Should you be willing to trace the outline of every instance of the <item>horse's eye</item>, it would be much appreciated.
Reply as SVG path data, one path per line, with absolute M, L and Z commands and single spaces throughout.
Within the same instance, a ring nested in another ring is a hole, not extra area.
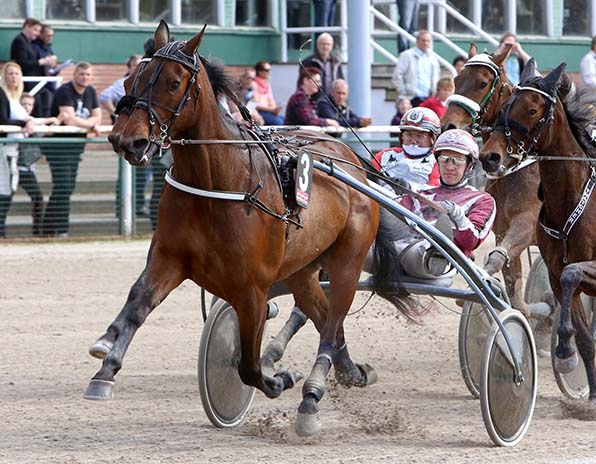
M 480 83 L 480 87 L 483 89 L 487 87 L 488 85 L 488 83 L 483 81 L 483 82 Z
M 172 90 L 175 90 L 179 89 L 181 84 L 180 81 L 174 81 L 171 85 Z
M 538 112 L 536 109 L 532 108 L 529 112 L 531 116 L 535 116 Z

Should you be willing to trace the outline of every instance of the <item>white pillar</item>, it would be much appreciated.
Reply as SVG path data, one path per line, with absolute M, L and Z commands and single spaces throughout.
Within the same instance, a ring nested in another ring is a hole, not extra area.
M 365 117 L 371 115 L 371 65 L 372 61 L 371 36 L 369 2 L 363 1 L 348 1 L 348 44 L 349 56 L 348 67 L 349 99 L 350 105 L 358 115 Z

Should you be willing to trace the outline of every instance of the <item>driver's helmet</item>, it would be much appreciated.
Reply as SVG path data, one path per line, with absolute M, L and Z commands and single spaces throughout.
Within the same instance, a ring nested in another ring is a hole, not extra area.
M 402 117 L 400 121 L 400 131 L 409 130 L 416 130 L 431 133 L 433 140 L 441 133 L 441 124 L 440 119 L 436 113 L 430 109 L 425 107 L 415 107 L 407 111 Z
M 439 136 L 434 145 L 434 154 L 436 158 L 442 150 L 451 150 L 458 153 L 466 155 L 470 158 L 470 162 L 468 166 L 468 171 L 471 170 L 479 159 L 479 147 L 475 138 L 465 130 L 459 129 L 452 129 L 446 131 Z

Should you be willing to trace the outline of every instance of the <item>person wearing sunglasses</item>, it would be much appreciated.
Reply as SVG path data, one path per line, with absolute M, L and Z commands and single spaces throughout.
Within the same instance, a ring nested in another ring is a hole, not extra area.
M 478 160 L 479 149 L 476 140 L 467 131 L 454 129 L 445 132 L 438 137 L 434 145 L 433 154 L 436 159 L 440 176 L 440 185 L 418 192 L 423 196 L 438 203 L 447 213 L 442 214 L 412 196 L 407 196 L 402 199 L 401 204 L 434 225 L 454 242 L 466 256 L 470 257 L 475 249 L 488 237 L 494 222 L 496 210 L 495 201 L 490 194 L 478 190 L 467 182 Z M 451 269 L 448 261 L 425 240 L 419 237 L 396 241 L 396 246 L 400 254 L 400 263 L 405 273 L 419 278 L 435 278 L 443 275 Z

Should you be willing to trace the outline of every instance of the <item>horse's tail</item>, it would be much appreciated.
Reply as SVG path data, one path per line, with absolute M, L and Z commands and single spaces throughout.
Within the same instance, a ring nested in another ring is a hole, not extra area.
M 391 303 L 410 321 L 419 323 L 421 315 L 426 312 L 429 308 L 421 306 L 419 300 L 406 292 L 399 286 L 399 280 L 403 274 L 399 261 L 399 255 L 394 243 L 398 239 L 416 235 L 408 226 L 381 207 L 381 218 L 374 246 L 374 260 L 372 280 L 375 293 Z

